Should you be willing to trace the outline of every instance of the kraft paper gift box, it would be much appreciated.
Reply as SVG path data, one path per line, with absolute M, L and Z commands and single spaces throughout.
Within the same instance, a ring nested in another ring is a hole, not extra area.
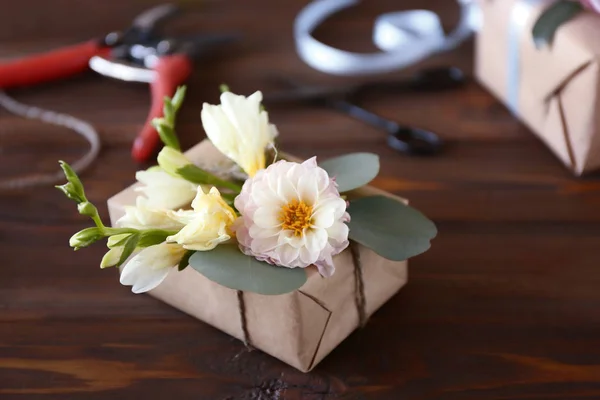
M 551 44 L 537 50 L 532 37 L 532 27 L 540 15 L 552 2 L 541 0 L 480 0 L 483 20 L 476 41 L 476 59 L 475 72 L 478 80 L 514 112 L 531 130 L 537 134 L 566 166 L 578 175 L 600 168 L 600 115 L 599 111 L 600 79 L 600 17 L 590 12 L 582 13 L 558 28 Z
M 244 292 L 245 315 L 248 337 L 251 345 L 304 372 L 310 371 L 344 339 L 359 326 L 359 309 L 357 305 L 357 280 L 351 251 L 347 249 L 333 258 L 337 270 L 331 278 L 322 278 L 314 267 L 308 267 L 308 280 L 300 289 L 284 295 L 270 296 Z M 171 271 L 163 283 L 148 293 L 156 298 L 239 339 L 244 340 L 237 291 L 220 285 L 209 280 L 189 266 L 181 272 Z M 365 247 L 357 245 L 361 260 L 364 291 L 366 318 L 372 314 L 401 288 L 407 282 L 407 262 L 396 262 L 385 259 Z M 194 162 L 200 162 L 204 165 L 218 165 L 224 161 L 224 156 L 208 141 L 203 141 L 185 154 Z M 124 206 L 134 205 L 137 194 L 134 190 L 137 184 L 122 191 L 108 200 L 110 218 L 113 225 L 124 213 Z M 350 194 L 360 196 L 379 194 L 391 195 L 371 187 L 364 187 Z

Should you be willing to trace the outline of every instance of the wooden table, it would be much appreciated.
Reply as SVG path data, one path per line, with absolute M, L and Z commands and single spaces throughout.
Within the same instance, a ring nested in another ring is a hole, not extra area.
M 379 132 L 331 111 L 307 107 L 272 110 L 271 117 L 281 132 L 280 149 L 304 156 L 326 157 L 352 151 L 372 151 L 381 155 L 382 171 L 375 185 L 406 197 L 436 222 L 440 233 L 431 250 L 411 262 L 409 285 L 372 317 L 367 327 L 351 335 L 311 373 L 305 375 L 258 351 L 247 353 L 240 342 L 155 300 L 118 284 L 115 272 L 97 268 L 105 248 L 100 244 L 73 254 L 67 239 L 89 222 L 53 187 L 0 194 L 0 398 L 5 399 L 342 399 L 600 399 L 600 179 L 574 179 L 551 153 L 482 88 L 472 82 L 465 90 L 433 95 L 389 95 L 367 98 L 364 104 L 380 114 L 437 131 L 448 141 L 447 151 L 438 158 L 420 159 L 398 155 L 388 148 Z M 216 102 L 219 83 L 226 82 L 234 91 L 247 94 L 257 89 L 271 90 L 268 76 L 277 72 L 318 84 L 345 84 L 348 80 L 316 73 L 298 59 L 292 42 L 292 20 L 306 0 L 181 2 L 198 12 L 175 23 L 179 32 L 239 30 L 246 35 L 243 41 L 198 65 L 177 129 L 187 148 L 204 137 L 198 115 L 203 101 Z M 91 200 L 100 206 L 102 217 L 107 219 L 106 198 L 132 183 L 134 172 L 141 167 L 130 161 L 130 145 L 146 115 L 148 100 L 147 87 L 107 80 L 89 73 L 71 80 L 12 92 L 19 100 L 79 116 L 92 122 L 101 132 L 104 147 L 97 164 L 83 176 Z M 67 0 L 59 2 L 25 0 L 4 4 L 0 15 L 0 56 L 12 56 L 86 39 L 126 25 L 135 14 L 156 1 L 144 0 L 113 1 Z M 0 176 L 5 177 L 37 170 L 54 170 L 57 158 L 73 162 L 85 149 L 85 143 L 67 131 L 16 118 L 0 111 Z M 377 14 L 397 9 L 397 1 L 371 1 L 334 18 L 317 33 L 324 40 L 349 49 L 370 50 L 371 21 Z M 471 72 L 472 42 L 454 52 L 429 60 L 430 65 L 454 64 Z M 433 0 L 425 3 L 440 11 L 450 27 L 458 12 L 448 0 Z M 416 7 L 420 1 L 406 1 L 406 8 Z

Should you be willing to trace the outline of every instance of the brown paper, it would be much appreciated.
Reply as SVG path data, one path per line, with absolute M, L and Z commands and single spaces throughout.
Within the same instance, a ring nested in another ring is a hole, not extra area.
M 599 68 L 600 52 L 600 17 L 590 12 L 582 13 L 559 28 L 551 45 L 540 49 L 535 48 L 531 32 L 534 23 L 548 4 L 542 3 L 532 8 L 519 39 L 518 69 L 519 73 L 518 90 L 518 117 L 547 144 L 562 162 L 578 175 L 600 168 L 600 119 L 599 106 L 600 72 Z M 508 103 L 511 13 L 516 3 L 524 0 L 481 0 L 483 22 L 476 41 L 476 61 L 475 72 L 478 80 L 503 102 Z
M 244 296 L 249 335 L 252 345 L 302 371 L 308 372 L 329 353 L 359 325 L 358 312 L 355 303 L 355 286 L 354 269 L 351 255 L 348 249 L 334 258 L 336 273 L 327 279 L 321 277 L 313 266 L 308 268 L 308 280 L 299 290 L 285 295 L 269 296 L 245 292 Z M 192 268 L 187 268 L 180 272 L 172 270 L 163 283 L 149 293 L 153 296 L 192 316 L 209 324 L 238 339 L 243 339 L 236 291 L 222 286 L 209 280 Z M 395 262 L 384 259 L 365 247 L 359 246 L 362 263 L 367 317 L 374 312 L 407 282 L 407 262 Z M 203 141 L 186 153 L 191 160 L 205 165 L 221 163 L 224 158 L 209 141 Z M 136 192 L 133 185 L 109 199 L 108 204 L 112 224 L 124 214 L 124 205 L 135 205 Z M 389 194 L 367 186 L 355 191 L 356 195 Z

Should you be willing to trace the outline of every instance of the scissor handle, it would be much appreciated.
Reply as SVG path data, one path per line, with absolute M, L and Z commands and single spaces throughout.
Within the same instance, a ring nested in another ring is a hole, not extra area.
M 21 59 L 12 60 L 5 63 L 0 63 L 0 89 L 9 89 L 17 87 L 34 85 L 68 77 L 87 70 L 89 59 L 96 55 L 109 55 L 110 49 L 101 45 L 98 41 L 89 41 L 83 43 L 39 54 L 32 55 Z
M 165 95 L 171 97 L 175 94 L 177 87 L 184 83 L 188 78 L 192 71 L 192 63 L 188 56 L 181 54 L 175 54 L 161 57 L 154 68 L 156 75 L 156 79 L 150 83 L 151 89 L 151 106 L 148 117 L 142 130 L 134 142 L 132 150 L 132 156 L 135 161 L 140 162 L 148 161 L 158 148 L 160 143 L 160 138 L 156 130 L 152 125 L 152 119 L 163 117 L 163 108 Z

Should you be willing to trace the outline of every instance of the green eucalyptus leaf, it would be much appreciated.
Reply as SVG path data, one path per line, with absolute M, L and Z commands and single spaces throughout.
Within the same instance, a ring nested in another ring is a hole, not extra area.
M 189 261 L 190 266 L 214 282 L 232 289 L 257 293 L 267 295 L 278 295 L 291 292 L 301 287 L 307 280 L 305 269 L 273 266 L 265 262 L 259 261 L 252 257 L 244 255 L 235 244 L 220 245 L 210 251 L 199 251 L 192 255 Z
M 320 162 L 319 166 L 327 171 L 330 177 L 335 178 L 340 193 L 349 191 L 364 186 L 373 180 L 379 172 L 380 165 L 379 158 L 376 154 L 368 153 L 353 153 Z
M 351 217 L 349 224 L 349 238 L 369 248 L 383 257 L 395 261 L 402 261 L 426 251 L 430 246 L 430 240 L 436 236 L 437 230 L 434 224 L 417 210 L 389 197 L 381 196 L 373 196 L 352 200 L 348 209 Z
M 554 3 L 547 8 L 540 16 L 533 26 L 532 33 L 535 45 L 538 49 L 547 46 L 551 45 L 554 36 L 557 29 L 565 23 L 573 18 L 578 14 L 584 10 L 583 6 L 577 1 L 562 0 Z
M 181 271 L 188 267 L 190 258 L 195 252 L 193 251 L 187 251 L 184 255 L 180 261 L 178 265 L 178 271 Z
M 122 265 L 134 252 L 138 244 L 140 238 L 140 234 L 133 234 L 127 238 L 123 245 L 123 252 L 120 257 L 118 263 L 115 265 L 118 267 Z

